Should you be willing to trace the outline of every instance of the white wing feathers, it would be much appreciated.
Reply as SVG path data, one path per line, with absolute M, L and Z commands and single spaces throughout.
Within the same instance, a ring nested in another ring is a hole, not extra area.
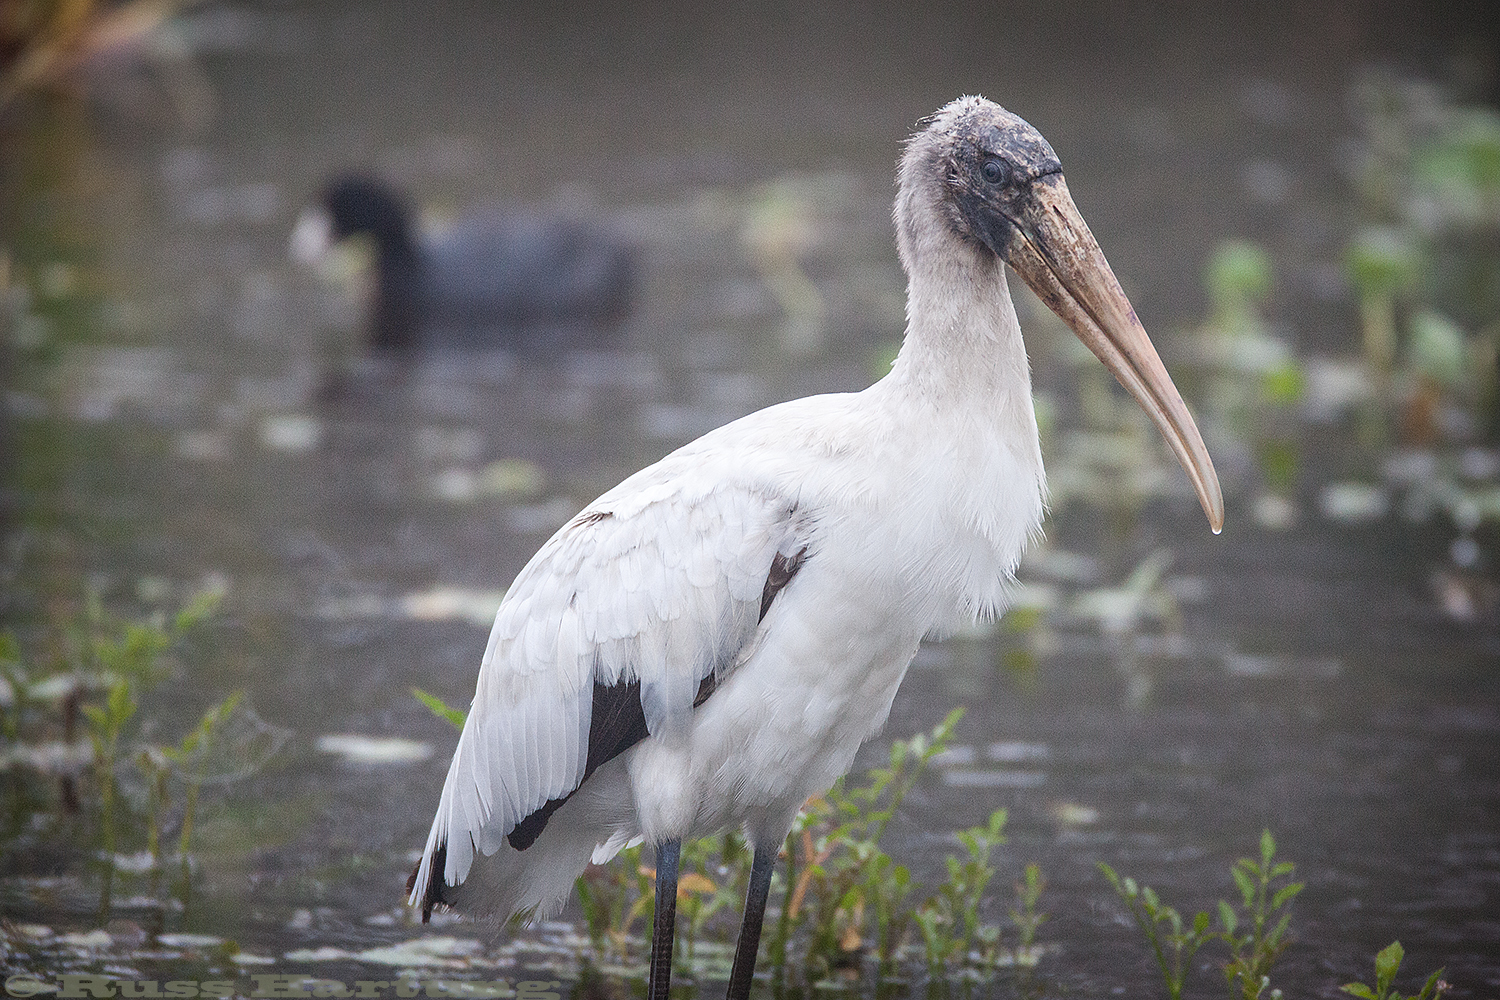
M 585 776 L 595 683 L 608 687 L 637 680 L 647 728 L 655 738 L 674 739 L 686 734 L 698 688 L 706 676 L 731 670 L 756 631 L 767 576 L 777 552 L 788 555 L 800 548 L 795 499 L 773 492 L 720 481 L 697 492 L 678 481 L 642 482 L 639 474 L 598 499 L 555 534 L 518 575 L 499 610 L 484 655 L 476 695 L 459 740 L 412 893 L 413 905 L 422 900 L 437 852 L 446 844 L 443 882 L 454 887 L 467 877 L 477 851 L 492 855 L 520 820 L 577 788 Z

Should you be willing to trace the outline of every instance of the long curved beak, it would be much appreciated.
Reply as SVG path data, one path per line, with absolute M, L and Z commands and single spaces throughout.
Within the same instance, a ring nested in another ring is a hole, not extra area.
M 1021 234 L 1010 246 L 1006 261 L 1104 364 L 1139 403 L 1162 434 L 1190 478 L 1214 533 L 1221 532 L 1224 519 L 1223 495 L 1211 459 L 1193 419 L 1096 242 L 1072 200 L 1061 173 L 1038 178 L 1020 216 L 1011 218 Z

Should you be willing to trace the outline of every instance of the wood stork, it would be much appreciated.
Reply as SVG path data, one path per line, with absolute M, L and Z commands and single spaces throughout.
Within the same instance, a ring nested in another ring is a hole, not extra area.
M 1183 464 L 1215 532 L 1223 525 L 1223 502 L 1216 474 L 1194 422 L 1073 202 L 1050 144 L 1023 119 L 980 97 L 964 97 L 944 107 L 909 141 L 901 161 L 893 219 L 908 286 L 906 338 L 889 374 L 860 393 L 819 395 L 775 405 L 708 433 L 606 492 L 560 529 L 520 571 L 499 610 L 425 851 L 408 887 L 413 906 L 458 905 L 501 916 L 555 912 L 588 862 L 603 862 L 637 837 L 656 846 L 657 885 L 649 996 L 667 997 L 680 841 L 730 827 L 742 828 L 754 850 L 750 884 L 729 990 L 731 1000 L 748 996 L 773 865 L 799 806 L 848 771 L 861 744 L 880 729 L 921 639 L 1002 609 L 1019 559 L 1044 517 L 1045 486 L 1027 358 L 1006 278 L 1007 263 L 1074 330 L 1147 411 Z

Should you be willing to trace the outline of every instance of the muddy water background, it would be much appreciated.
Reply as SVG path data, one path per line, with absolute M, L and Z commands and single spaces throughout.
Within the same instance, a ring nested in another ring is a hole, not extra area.
M 232 938 L 265 957 L 324 945 L 356 951 L 414 934 L 388 920 L 431 813 L 454 735 L 408 695 L 412 685 L 466 701 L 484 642 L 485 603 L 565 517 L 627 473 L 721 422 L 787 397 L 868 385 L 902 325 L 902 285 L 888 222 L 892 167 L 911 123 L 960 93 L 984 92 L 1036 123 L 1061 155 L 1076 199 L 1165 355 L 1203 313 L 1202 262 L 1224 236 L 1262 240 L 1278 266 L 1274 318 L 1299 346 L 1354 351 L 1354 308 L 1336 267 L 1350 224 L 1348 87 L 1381 62 L 1443 80 L 1462 52 L 1495 53 L 1461 13 L 1415 18 L 1405 8 L 1332 4 L 1208 13 L 1160 9 L 828 12 L 679 8 L 565 17 L 548 6 L 329 4 L 204 6 L 178 24 L 213 102 L 211 119 L 190 127 L 128 63 L 101 68 L 87 98 L 24 99 L 3 117 L 4 240 L 18 264 L 53 276 L 51 326 L 13 336 L 5 368 L 4 619 L 25 636 L 77 608 L 86 584 L 125 614 L 173 605 L 210 578 L 228 583 L 224 613 L 182 653 L 183 672 L 146 704 L 162 733 L 179 733 L 209 704 L 236 687 L 288 740 L 266 769 L 205 804 L 194 898 L 164 926 Z M 1291 532 L 1262 531 L 1232 497 L 1226 534 L 1215 540 L 1182 492 L 1134 514 L 1069 505 L 1048 526 L 1053 545 L 1095 561 L 1073 588 L 1120 580 L 1147 553 L 1170 547 L 1181 623 L 1137 656 L 1084 621 L 1056 628 L 1033 671 L 1007 670 L 1003 637 L 976 636 L 924 648 L 893 709 L 890 734 L 927 729 L 954 704 L 968 704 L 960 755 L 915 792 L 892 852 L 935 882 L 950 830 L 1011 809 L 999 885 L 1035 859 L 1047 874 L 1044 976 L 1050 990 L 1077 996 L 1158 990 L 1146 951 L 1093 866 L 1103 859 L 1193 910 L 1231 892 L 1226 870 L 1269 825 L 1307 883 L 1277 985 L 1314 996 L 1368 973 L 1373 951 L 1399 936 L 1413 976 L 1446 964 L 1457 997 L 1500 991 L 1500 643 L 1495 615 L 1454 623 L 1428 586 L 1455 533 L 1446 523 L 1338 525 L 1310 514 Z M 298 208 L 333 170 L 372 167 L 440 214 L 492 201 L 587 205 L 629 229 L 643 247 L 643 295 L 615 344 L 597 350 L 433 353 L 396 367 L 361 357 L 354 303 L 288 263 L 285 239 Z M 22 837 L 3 854 L 5 917 L 71 931 L 96 926 L 97 885 L 65 838 Z M 824 297 L 822 322 L 798 324 L 781 306 L 745 228 L 766 217 Z M 316 748 L 330 732 L 405 737 L 432 745 L 431 758 L 405 766 L 355 766 Z M 510 458 L 544 470 L 545 487 L 519 498 L 474 489 L 490 463 Z M 1307 488 L 1352 471 L 1336 440 L 1308 458 Z M 1038 387 L 1065 396 L 1070 369 L 1038 362 Z

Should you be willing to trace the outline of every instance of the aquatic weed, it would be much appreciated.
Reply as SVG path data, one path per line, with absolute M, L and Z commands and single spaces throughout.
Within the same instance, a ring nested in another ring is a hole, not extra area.
M 256 771 L 285 738 L 242 706 L 242 693 L 235 692 L 208 710 L 177 744 L 144 744 L 131 749 L 143 730 L 142 695 L 163 680 L 168 670 L 165 655 L 213 613 L 223 596 L 221 587 L 205 588 L 170 617 L 159 614 L 138 621 L 107 615 L 96 593 L 86 595 L 83 615 L 62 625 L 62 652 L 50 663 L 28 662 L 18 641 L 7 633 L 0 641 L 0 674 L 12 696 L 3 701 L 7 759 L 43 776 L 59 779 L 61 812 L 93 815 L 101 869 L 100 913 L 110 912 L 116 871 L 151 871 L 153 894 L 164 851 L 162 843 L 170 797 L 169 778 L 175 777 L 185 786 L 177 851 L 184 867 L 180 891 L 186 900 L 191 849 L 200 791 L 205 782 L 225 784 Z M 135 819 L 145 826 L 145 861 L 120 853 Z M 11 782 L 16 814 L 36 814 L 41 810 L 21 802 L 25 782 Z M 210 752 L 233 760 L 233 766 L 211 774 Z M 76 753 L 79 722 L 87 736 L 87 757 Z M 233 723 L 246 727 L 226 743 L 224 736 Z M 96 803 L 85 803 L 79 793 L 92 787 Z M 133 801 L 141 785 L 130 780 L 132 764 L 145 790 Z
M 450 706 L 438 697 L 416 687 L 411 687 L 411 693 L 436 716 L 443 719 L 461 730 L 466 719 L 466 711 Z
M 1230 871 L 1242 895 L 1239 909 L 1222 900 L 1217 903 L 1223 938 L 1231 950 L 1231 958 L 1224 968 L 1225 979 L 1233 992 L 1237 982 L 1244 1000 L 1256 1000 L 1269 984 L 1269 971 L 1288 944 L 1287 931 L 1291 916 L 1286 907 L 1306 886 L 1300 882 L 1286 882 L 1296 868 L 1291 862 L 1275 862 L 1276 841 L 1268 829 L 1261 836 L 1259 861 L 1245 856 L 1237 860 Z M 1245 933 L 1236 933 L 1242 926 Z
M 788 840 L 788 851 L 803 850 L 796 883 L 789 885 L 785 926 L 778 924 L 777 937 L 801 930 L 805 935 L 805 952 L 800 963 L 803 981 L 810 985 L 823 981 L 840 967 L 857 966 L 860 953 L 870 941 L 876 942 L 878 962 L 889 969 L 900 943 L 894 936 L 900 907 L 911 890 L 910 873 L 882 850 L 878 844 L 893 816 L 930 761 L 946 748 L 964 711 L 958 707 L 930 732 L 892 743 L 888 766 L 869 770 L 866 783 L 851 789 L 843 778 L 824 796 L 810 800 Z M 786 954 L 783 941 L 773 941 L 772 956 Z
M 1404 958 L 1404 951 L 1398 939 L 1380 951 L 1375 958 L 1376 986 L 1372 987 L 1362 982 L 1352 982 L 1339 987 L 1342 991 L 1365 1000 L 1431 1000 L 1447 991 L 1449 985 L 1441 979 L 1445 970 L 1441 968 L 1429 976 L 1419 993 L 1406 996 L 1392 990 L 1392 985 Z
M 1151 946 L 1169 995 L 1174 1000 L 1180 1000 L 1189 962 L 1202 947 L 1221 935 L 1210 930 L 1210 915 L 1205 911 L 1199 911 L 1189 924 L 1174 907 L 1164 904 L 1151 887 L 1139 885 L 1132 877 L 1120 877 L 1107 863 L 1100 861 L 1098 867 L 1125 904 L 1136 924 Z
M 995 872 L 990 860 L 993 848 L 1007 842 L 1003 830 L 1007 817 L 1006 809 L 993 811 L 986 825 L 958 832 L 956 836 L 968 855 L 963 859 L 951 855 L 946 858 L 947 877 L 934 894 L 914 915 L 922 934 L 927 963 L 934 977 L 940 978 L 952 966 L 971 966 L 983 972 L 992 971 L 999 959 L 999 926 L 981 922 L 979 909 L 989 882 Z
M 1015 885 L 1017 905 L 1009 910 L 1009 916 L 1018 933 L 1018 940 L 1015 950 L 1016 965 L 1026 969 L 1035 968 L 1040 958 L 1040 950 L 1036 945 L 1036 935 L 1040 925 L 1048 919 L 1048 915 L 1039 909 L 1039 903 L 1046 884 L 1039 865 L 1034 862 L 1026 864 L 1022 880 Z
M 1125 905 L 1151 947 L 1171 1000 L 1180 1000 L 1191 959 L 1205 946 L 1218 940 L 1226 945 L 1230 954 L 1222 969 L 1232 996 L 1255 1000 L 1270 990 L 1268 997 L 1279 998 L 1282 991 L 1270 988 L 1269 972 L 1289 942 L 1290 902 L 1305 888 L 1303 883 L 1286 881 L 1296 868 L 1291 862 L 1275 861 L 1276 844 L 1269 830 L 1261 832 L 1259 860 L 1242 856 L 1231 868 L 1231 875 L 1242 896 L 1238 907 L 1221 899 L 1217 904 L 1218 926 L 1211 929 L 1210 913 L 1201 910 L 1188 923 L 1177 909 L 1163 902 L 1149 886 L 1140 885 L 1135 879 L 1118 875 L 1106 862 L 1097 865 Z

